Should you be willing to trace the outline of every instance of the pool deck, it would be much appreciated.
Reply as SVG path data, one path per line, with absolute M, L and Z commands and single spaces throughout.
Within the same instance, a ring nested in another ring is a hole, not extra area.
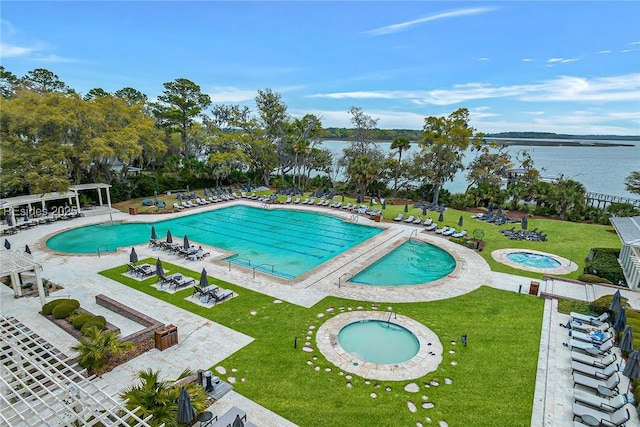
M 373 302 L 401 302 L 438 300 L 465 294 L 483 285 L 514 292 L 528 292 L 530 278 L 490 271 L 488 264 L 476 253 L 414 226 L 392 222 L 376 223 L 362 216 L 358 221 L 386 229 L 371 240 L 336 258 L 296 280 L 288 281 L 263 274 L 223 262 L 221 251 L 211 248 L 212 256 L 200 261 L 192 261 L 155 251 L 145 243 L 134 247 L 140 258 L 161 256 L 163 260 L 197 271 L 204 267 L 211 275 L 284 301 L 309 308 L 328 295 Z M 27 243 L 30 247 L 35 261 L 43 266 L 43 277 L 65 287 L 54 296 L 70 296 L 80 301 L 82 306 L 96 314 L 107 314 L 107 310 L 95 304 L 95 295 L 101 293 L 120 301 L 134 305 L 137 309 L 164 323 L 178 325 L 179 343 L 163 351 L 152 350 L 95 380 L 98 386 L 115 395 L 136 381 L 135 373 L 150 367 L 160 370 L 161 376 L 168 379 L 175 378 L 187 367 L 194 370 L 216 365 L 252 341 L 251 337 L 129 288 L 97 274 L 103 270 L 123 265 L 128 261 L 129 247 L 115 253 L 86 256 L 60 255 L 47 250 L 44 245 L 47 236 L 65 229 L 109 220 L 109 215 L 104 214 L 38 226 L 8 237 L 14 250 L 22 250 Z M 557 312 L 557 299 L 545 298 L 543 324 L 531 426 L 565 427 L 574 426 L 571 407 L 573 389 L 569 349 L 561 344 L 567 341 L 567 330 L 558 325 L 567 322 L 568 316 Z M 375 288 L 348 283 L 344 280 L 410 237 L 440 245 L 456 258 L 459 267 L 448 277 L 425 285 L 389 288 Z M 0 310 L 4 316 L 13 316 L 67 354 L 76 341 L 69 335 L 38 314 L 40 303 L 38 298 L 14 298 L 12 288 L 0 286 Z M 232 391 L 208 409 L 218 415 L 235 405 L 247 412 L 249 421 L 262 426 L 294 426 L 289 421 Z M 540 293 L 590 301 L 607 294 L 613 294 L 617 288 L 558 280 L 540 281 Z M 113 220 L 150 222 L 238 203 L 260 206 L 258 202 L 240 200 L 195 208 L 174 214 L 129 216 L 123 213 L 112 213 Z M 120 328 L 123 335 L 135 332 L 140 326 L 125 318 L 108 311 L 109 321 Z M 285 208 L 310 210 L 342 216 L 346 220 L 351 220 L 351 213 L 316 206 L 280 205 Z M 620 290 L 633 309 L 640 309 L 640 294 L 627 290 Z M 628 405 L 632 417 L 626 426 L 640 426 L 637 415 L 632 406 Z M 625 391 L 629 381 L 622 374 L 620 389 Z M 198 244 L 194 235 L 193 243 Z

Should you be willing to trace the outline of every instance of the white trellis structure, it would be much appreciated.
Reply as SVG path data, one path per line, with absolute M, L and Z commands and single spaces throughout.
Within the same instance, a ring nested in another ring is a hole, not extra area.
M 622 243 L 622 248 L 618 259 L 622 268 L 628 287 L 632 290 L 638 290 L 640 287 L 640 216 L 634 217 L 612 217 L 610 221 L 614 227 Z
M 124 401 L 119 401 L 91 382 L 94 377 L 86 377 L 83 369 L 16 319 L 0 315 L 0 333 L 1 337 L 0 352 L 0 425 L 16 427 L 39 426 L 56 427 L 77 426 L 127 426 L 148 427 L 151 416 L 144 418 L 136 415 L 137 409 L 133 411 L 127 409 Z

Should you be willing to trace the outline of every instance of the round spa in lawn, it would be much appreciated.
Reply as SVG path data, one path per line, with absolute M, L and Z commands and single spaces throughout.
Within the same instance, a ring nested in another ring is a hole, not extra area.
M 391 321 L 371 320 L 363 320 L 349 324 L 342 328 L 338 335 L 338 341 L 344 350 L 358 358 L 369 362 L 381 364 L 392 364 L 407 361 L 417 354 L 420 347 L 418 340 L 409 330 Z
M 339 314 L 326 320 L 317 330 L 316 341 L 318 350 L 332 363 L 342 370 L 370 379 L 398 381 L 419 378 L 435 370 L 442 361 L 443 346 L 435 333 L 423 324 L 413 319 L 396 313 L 380 311 L 353 311 Z
M 575 270 L 579 267 L 570 260 L 557 255 L 529 249 L 515 249 L 500 249 L 492 252 L 492 256 L 495 260 L 511 267 L 533 272 L 552 274 L 567 274 Z

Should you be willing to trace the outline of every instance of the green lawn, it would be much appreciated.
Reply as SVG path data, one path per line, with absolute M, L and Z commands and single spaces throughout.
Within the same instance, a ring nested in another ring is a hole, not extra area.
M 443 361 L 436 371 L 418 379 L 398 382 L 370 381 L 353 375 L 352 388 L 346 388 L 346 378 L 318 352 L 307 353 L 293 346 L 295 336 L 303 342 L 311 325 L 319 326 L 330 314 L 325 310 L 332 306 L 338 314 L 341 307 L 372 309 L 371 303 L 328 297 L 309 309 L 287 303 L 275 304 L 273 298 L 212 278 L 211 282 L 239 293 L 238 297 L 213 308 L 204 308 L 184 300 L 191 290 L 185 289 L 172 295 L 152 288 L 155 278 L 141 282 L 123 277 L 126 265 L 100 273 L 107 277 L 253 337 L 255 341 L 219 364 L 228 369 L 237 368 L 235 389 L 240 393 L 301 426 L 351 425 L 367 427 L 372 425 L 403 426 L 425 423 L 428 416 L 435 423 L 442 420 L 453 426 L 495 426 L 496 414 L 500 414 L 501 425 L 516 426 L 530 426 L 542 317 L 543 300 L 532 296 L 482 287 L 471 293 L 455 298 L 432 302 L 393 304 L 393 310 L 421 322 L 436 333 L 444 346 Z M 198 278 L 200 274 L 165 262 L 166 269 Z M 404 385 L 415 381 L 422 389 L 417 393 L 404 392 Z M 422 409 L 423 395 L 436 406 L 431 409 Z M 412 414 L 407 407 L 408 400 L 417 404 L 419 410 Z M 460 345 L 461 334 L 468 334 L 469 344 L 466 348 Z M 441 383 L 436 387 L 425 388 L 432 379 Z M 445 378 L 451 379 L 453 384 L 445 385 Z M 380 309 L 387 309 L 388 304 L 379 304 Z M 140 261 L 153 263 L 153 258 Z M 325 313 L 325 318 L 319 318 L 318 313 Z M 369 397 L 376 392 L 377 398 Z

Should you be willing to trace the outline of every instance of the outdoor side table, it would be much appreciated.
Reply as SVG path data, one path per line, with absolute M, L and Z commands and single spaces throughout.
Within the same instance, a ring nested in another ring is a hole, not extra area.
M 208 411 L 204 411 L 197 416 L 197 420 L 200 422 L 200 426 L 203 427 L 209 426 L 214 420 L 214 418 L 212 412 Z

